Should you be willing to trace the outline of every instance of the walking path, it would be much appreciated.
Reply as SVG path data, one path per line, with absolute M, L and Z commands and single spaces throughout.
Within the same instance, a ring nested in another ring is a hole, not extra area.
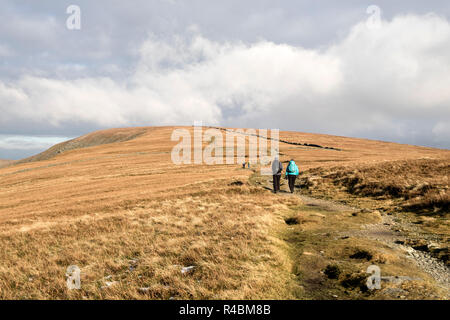
M 399 253 L 399 255 L 404 255 L 414 263 L 422 270 L 430 275 L 436 282 L 446 293 L 447 297 L 450 297 L 450 269 L 441 261 L 435 258 L 426 252 L 419 251 L 409 246 L 403 244 L 408 235 L 412 232 L 416 233 L 417 226 L 406 222 L 401 219 L 394 219 L 394 215 L 381 214 L 382 219 L 380 223 L 362 225 L 360 230 L 353 231 L 347 230 L 342 231 L 338 236 L 355 236 L 382 242 Z M 279 194 L 282 196 L 298 196 L 307 206 L 316 206 L 322 210 L 339 212 L 344 211 L 361 211 L 361 209 L 348 206 L 335 201 L 315 198 L 307 195 L 299 194 L 298 190 L 293 194 L 282 190 Z M 270 178 L 268 178 L 264 187 L 265 189 L 272 190 L 272 184 Z M 382 279 L 386 281 L 395 281 L 399 279 Z

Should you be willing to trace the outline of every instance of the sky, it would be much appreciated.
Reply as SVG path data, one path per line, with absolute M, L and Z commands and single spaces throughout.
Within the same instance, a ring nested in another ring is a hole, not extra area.
M 291 1 L 141 0 L 126 1 L 108 0 L 84 1 L 46 0 L 0 0 L 0 159 L 19 159 L 44 150 L 56 143 L 99 129 L 117 127 L 167 125 L 191 125 L 198 120 L 207 125 L 279 129 L 357 137 L 450 149 L 450 1 L 361 1 L 295 0 Z M 80 14 L 69 9 L 76 4 Z

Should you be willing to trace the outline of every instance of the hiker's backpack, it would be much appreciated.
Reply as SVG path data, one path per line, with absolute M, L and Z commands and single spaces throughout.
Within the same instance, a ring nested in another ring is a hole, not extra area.
M 290 162 L 288 166 L 287 171 L 293 173 L 291 172 L 295 172 L 295 164 L 292 162 Z
M 286 174 L 288 174 L 288 172 L 292 174 L 293 175 L 297 175 L 299 174 L 299 170 L 296 164 L 294 163 L 296 162 L 290 162 L 287 168 Z

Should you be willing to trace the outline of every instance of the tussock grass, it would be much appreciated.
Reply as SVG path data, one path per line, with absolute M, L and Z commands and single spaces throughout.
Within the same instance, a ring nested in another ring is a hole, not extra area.
M 344 187 L 347 192 L 363 197 L 368 196 L 389 199 L 404 199 L 403 207 L 410 209 L 424 210 L 448 213 L 450 200 L 449 178 L 450 174 L 450 160 L 438 160 L 423 159 L 419 160 L 406 160 L 390 161 L 374 164 L 360 165 L 353 168 L 343 167 L 319 168 L 310 170 L 307 176 L 302 179 L 301 184 L 307 188 L 318 187 L 322 183 L 330 183 L 338 187 Z
M 289 292 L 289 267 L 275 237 L 270 232 L 276 223 L 273 205 L 280 202 L 258 189 L 244 186 L 240 189 L 229 187 L 226 193 L 218 182 L 209 184 L 209 192 L 200 196 L 191 193 L 178 198 L 167 197 L 163 202 L 153 201 L 136 208 L 117 211 L 112 215 L 88 220 L 76 219 L 53 225 L 50 230 L 34 230 L 1 236 L 0 299 L 65 299 L 69 298 L 86 299 L 182 299 L 233 299 L 294 298 Z M 69 265 L 78 265 L 81 270 L 82 290 L 67 290 L 64 272 Z M 194 266 L 193 272 L 181 274 L 181 267 Z M 104 288 L 106 282 L 115 282 L 110 287 Z

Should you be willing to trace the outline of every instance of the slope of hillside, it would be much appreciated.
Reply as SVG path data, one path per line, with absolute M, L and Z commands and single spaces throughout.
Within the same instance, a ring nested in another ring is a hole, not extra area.
M 416 209 L 424 212 L 439 213 L 445 214 L 449 212 L 450 196 L 449 184 L 450 170 L 450 161 L 443 159 L 422 159 L 415 160 L 403 160 L 389 161 L 373 164 L 358 165 L 351 168 L 345 167 L 317 168 L 309 170 L 303 178 L 302 185 L 308 188 L 336 189 L 342 187 L 349 193 L 363 197 L 376 197 L 380 199 L 399 199 L 399 205 L 408 209 Z
M 87 134 L 77 138 L 64 142 L 58 144 L 39 154 L 17 161 L 17 163 L 25 163 L 50 159 L 59 154 L 70 150 L 79 149 L 113 143 L 131 140 L 146 132 L 145 128 L 135 128 L 131 129 L 120 129 L 104 130 Z
M 0 168 L 7 166 L 15 162 L 13 161 L 15 160 L 8 160 L 0 159 Z
M 243 169 L 241 164 L 219 165 L 174 164 L 171 160 L 171 150 L 178 143 L 170 138 L 175 127 L 150 127 L 99 131 L 56 146 L 31 159 L 0 170 L 0 298 L 139 299 L 201 299 L 243 298 L 250 299 L 335 299 L 376 299 L 405 297 L 410 299 L 447 298 L 448 287 L 436 277 L 419 264 L 414 264 L 403 249 L 359 233 L 370 225 L 384 227 L 385 211 L 377 211 L 377 199 L 360 200 L 351 198 L 346 204 L 336 195 L 319 190 L 311 195 L 315 198 L 305 198 L 306 189 L 293 195 L 283 193 L 276 195 L 269 192 L 270 177 L 260 176 L 257 168 Z M 280 140 L 302 144 L 280 143 L 281 161 L 296 159 L 302 170 L 330 170 L 337 165 L 345 170 L 358 166 L 376 166 L 387 161 L 418 161 L 422 159 L 434 159 L 449 164 L 450 151 L 359 139 L 292 132 L 280 132 Z M 385 276 L 401 275 L 421 279 L 402 283 L 389 282 L 384 289 L 368 293 L 362 286 L 366 267 L 375 263 L 381 265 Z M 81 290 L 67 290 L 65 272 L 69 265 L 77 265 L 81 270 Z M 445 234 L 449 231 L 445 223 L 438 232 Z M 334 265 L 340 272 L 328 277 Z M 394 218 L 401 217 L 402 212 L 394 212 Z M 312 145 L 326 146 L 334 149 L 317 148 Z M 384 209 L 390 210 L 389 204 L 383 203 Z M 193 127 L 183 127 L 191 132 Z

